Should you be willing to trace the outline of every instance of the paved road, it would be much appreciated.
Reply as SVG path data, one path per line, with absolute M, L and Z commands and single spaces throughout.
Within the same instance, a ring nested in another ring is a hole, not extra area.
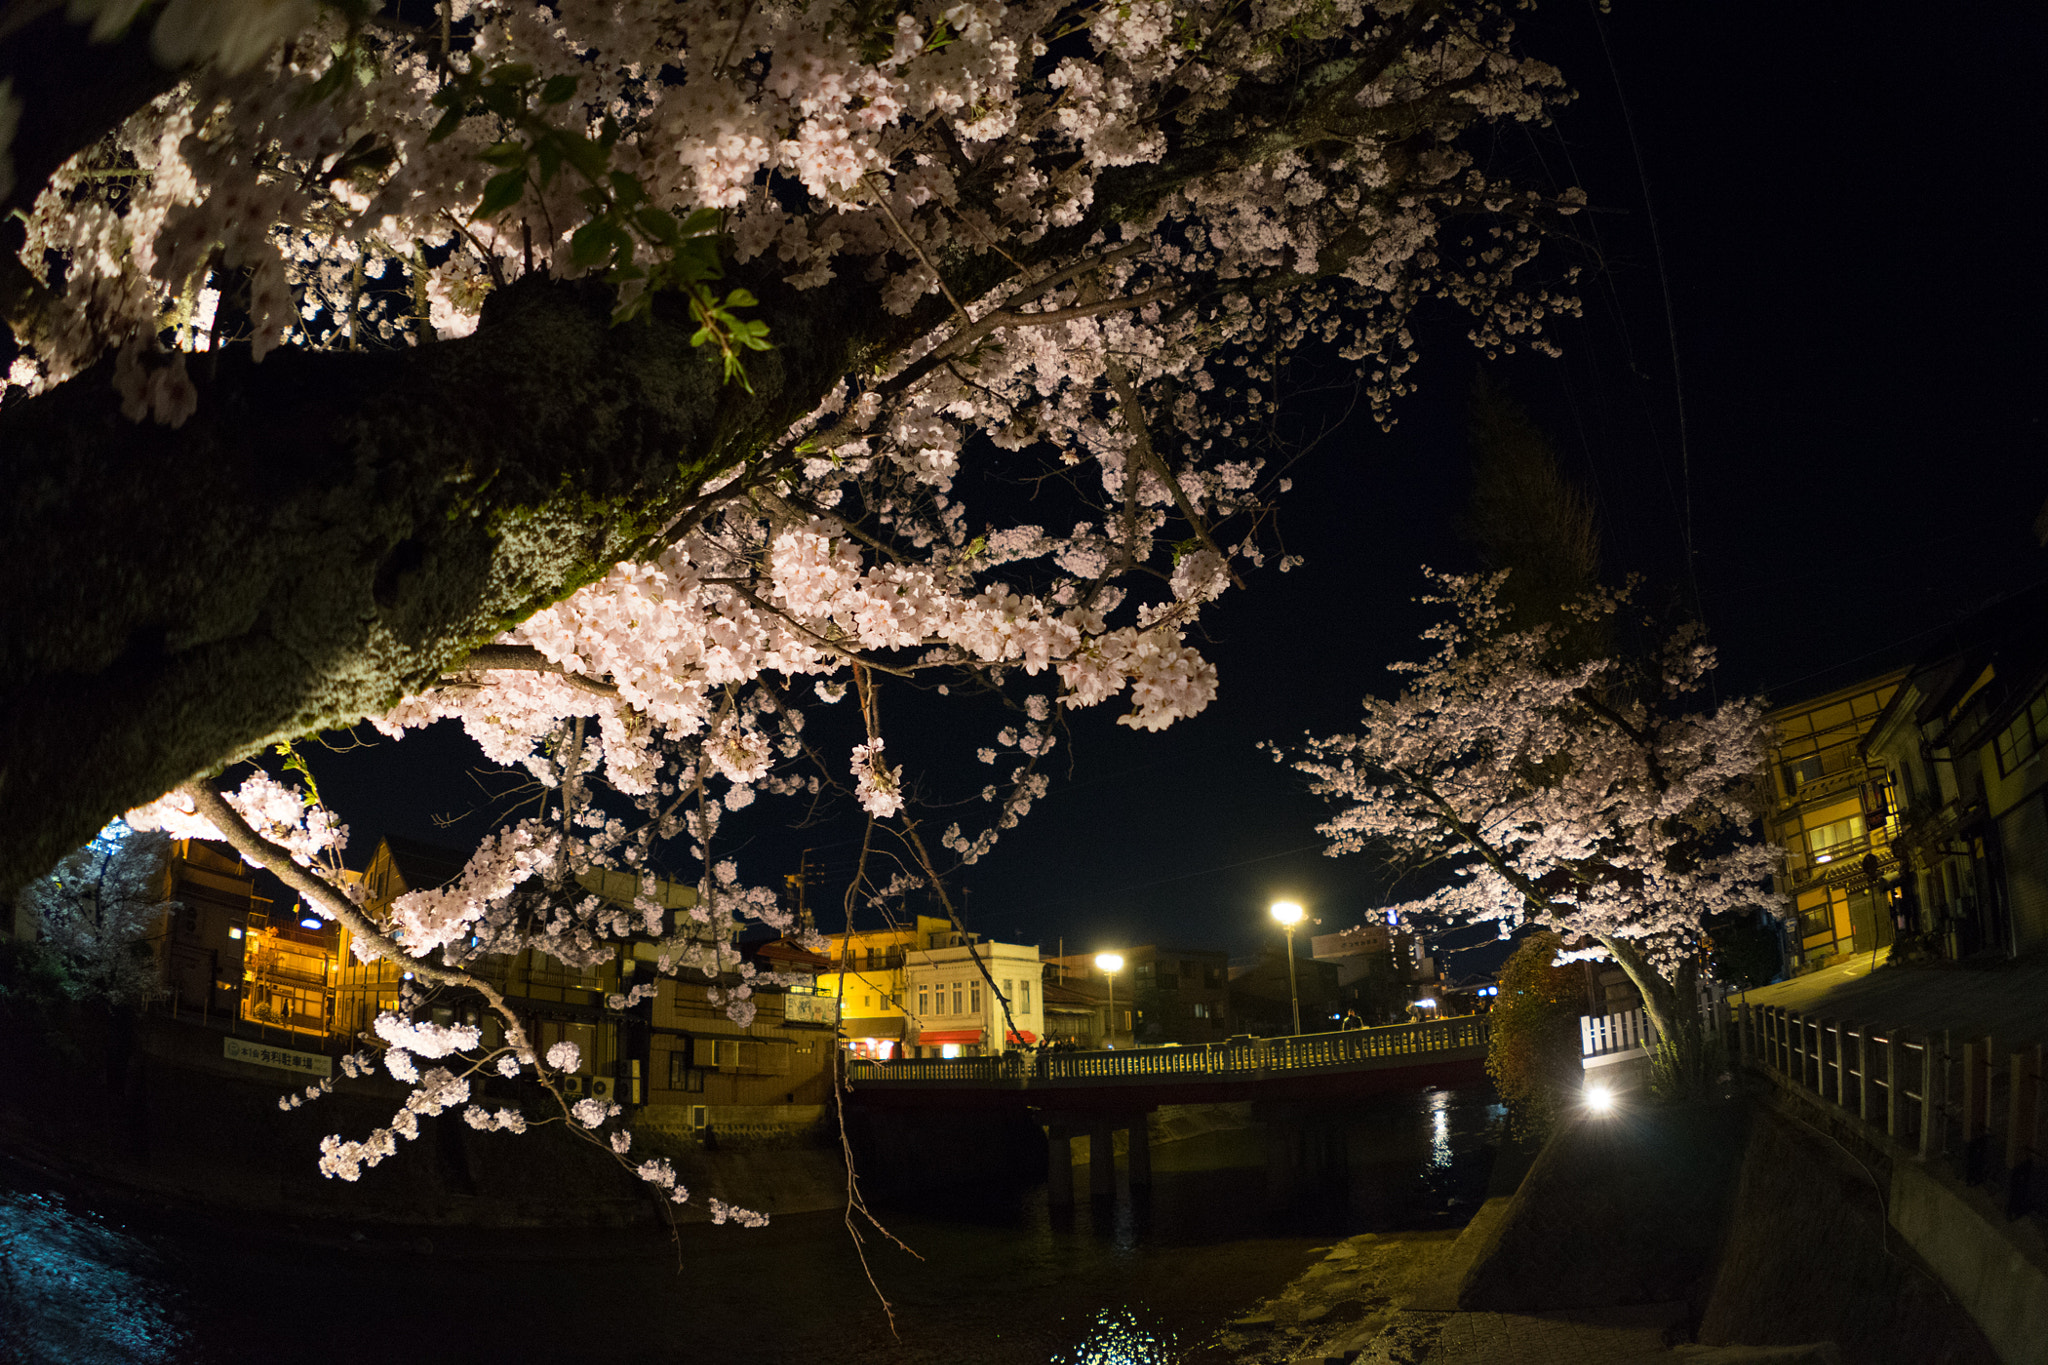
M 1935 965 L 1892 967 L 1887 964 L 1888 949 L 1874 955 L 1865 954 L 1805 976 L 1748 992 L 1744 997 L 1750 1004 L 1776 1006 L 1804 1013 L 1920 1031 L 1954 1030 L 1958 1039 L 1993 1035 L 2001 1052 L 2048 1042 L 2048 954 L 1983 966 Z

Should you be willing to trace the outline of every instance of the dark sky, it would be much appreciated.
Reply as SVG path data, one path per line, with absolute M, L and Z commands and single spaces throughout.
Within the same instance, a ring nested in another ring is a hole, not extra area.
M 1584 320 L 1561 327 L 1562 360 L 1522 355 L 1489 371 L 1550 432 L 1565 466 L 1598 500 L 1609 573 L 1637 571 L 1696 602 L 1722 652 L 1722 687 L 1788 702 L 1902 661 L 1931 629 L 2048 570 L 2030 529 L 2048 494 L 2043 438 L 2042 106 L 2037 69 L 2048 27 L 2038 4 L 1981 3 L 1938 11 L 1893 6 L 1616 0 L 1612 16 L 1561 0 L 1523 27 L 1524 48 L 1560 66 L 1581 96 L 1553 129 L 1505 134 L 1485 155 L 1535 183 L 1583 184 L 1599 210 L 1571 220 L 1585 239 L 1558 254 L 1586 265 Z M 971 926 L 1000 938 L 1083 949 L 1163 941 L 1249 953 L 1271 933 L 1264 906 L 1282 894 L 1305 902 L 1323 933 L 1355 924 L 1388 894 L 1372 865 L 1318 855 L 1320 804 L 1253 745 L 1344 729 L 1364 693 L 1391 690 L 1386 663 L 1418 655 L 1420 565 L 1472 567 L 1455 529 L 1470 477 L 1464 422 L 1478 359 L 1440 319 L 1392 435 L 1356 417 L 1302 461 L 1281 529 L 1307 563 L 1217 604 L 1202 648 L 1221 668 L 1221 697 L 1205 714 L 1154 736 L 1114 726 L 1111 706 L 1077 716 L 1051 795 L 964 880 Z M 438 734 L 320 765 L 337 805 L 356 819 L 359 857 L 382 828 L 460 845 L 484 833 L 480 816 L 438 834 L 427 817 L 472 805 L 467 741 Z M 857 825 L 844 821 L 760 839 L 749 879 L 770 880 L 813 847 L 823 927 L 840 924 L 833 876 L 850 867 Z M 1311 427 L 1339 410 L 1328 397 L 1304 399 L 1293 415 Z M 919 740 L 891 738 L 913 760 Z

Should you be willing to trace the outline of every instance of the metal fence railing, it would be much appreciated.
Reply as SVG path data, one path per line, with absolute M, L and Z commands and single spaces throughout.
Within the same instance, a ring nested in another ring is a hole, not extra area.
M 1213 1044 L 1084 1052 L 1009 1052 L 992 1057 L 851 1062 L 846 1075 L 851 1083 L 943 1082 L 978 1084 L 1088 1085 L 1109 1082 L 1239 1077 L 1398 1065 L 1410 1059 L 1485 1049 L 1491 1026 L 1486 1016 L 1475 1015 L 1293 1037 L 1242 1039 Z

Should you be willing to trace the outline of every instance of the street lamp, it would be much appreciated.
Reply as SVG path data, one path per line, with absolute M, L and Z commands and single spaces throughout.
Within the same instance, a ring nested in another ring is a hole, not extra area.
M 1108 1011 L 1106 1019 L 1105 1041 L 1107 1046 L 1113 1048 L 1115 1014 L 1114 1009 L 1114 975 L 1124 964 L 1124 957 L 1111 951 L 1098 954 L 1094 959 L 1095 966 L 1104 971 L 1108 984 Z
M 1279 901 L 1270 906 L 1271 916 L 1282 925 L 1286 936 L 1286 951 L 1289 973 L 1293 1026 L 1295 1037 L 1301 1034 L 1299 1002 L 1295 962 L 1292 946 L 1292 936 L 1295 926 L 1301 922 L 1305 913 L 1301 905 L 1290 901 Z

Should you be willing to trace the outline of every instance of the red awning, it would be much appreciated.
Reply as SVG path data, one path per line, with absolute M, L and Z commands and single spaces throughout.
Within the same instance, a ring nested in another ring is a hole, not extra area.
M 1013 1030 L 1006 1033 L 1007 1040 L 1011 1045 L 1028 1046 L 1035 1045 L 1038 1041 L 1037 1035 L 1028 1030 L 1018 1031 Z
M 925 1031 L 915 1040 L 918 1044 L 927 1046 L 948 1045 L 980 1045 L 983 1041 L 983 1031 L 978 1029 L 966 1030 L 937 1030 Z

